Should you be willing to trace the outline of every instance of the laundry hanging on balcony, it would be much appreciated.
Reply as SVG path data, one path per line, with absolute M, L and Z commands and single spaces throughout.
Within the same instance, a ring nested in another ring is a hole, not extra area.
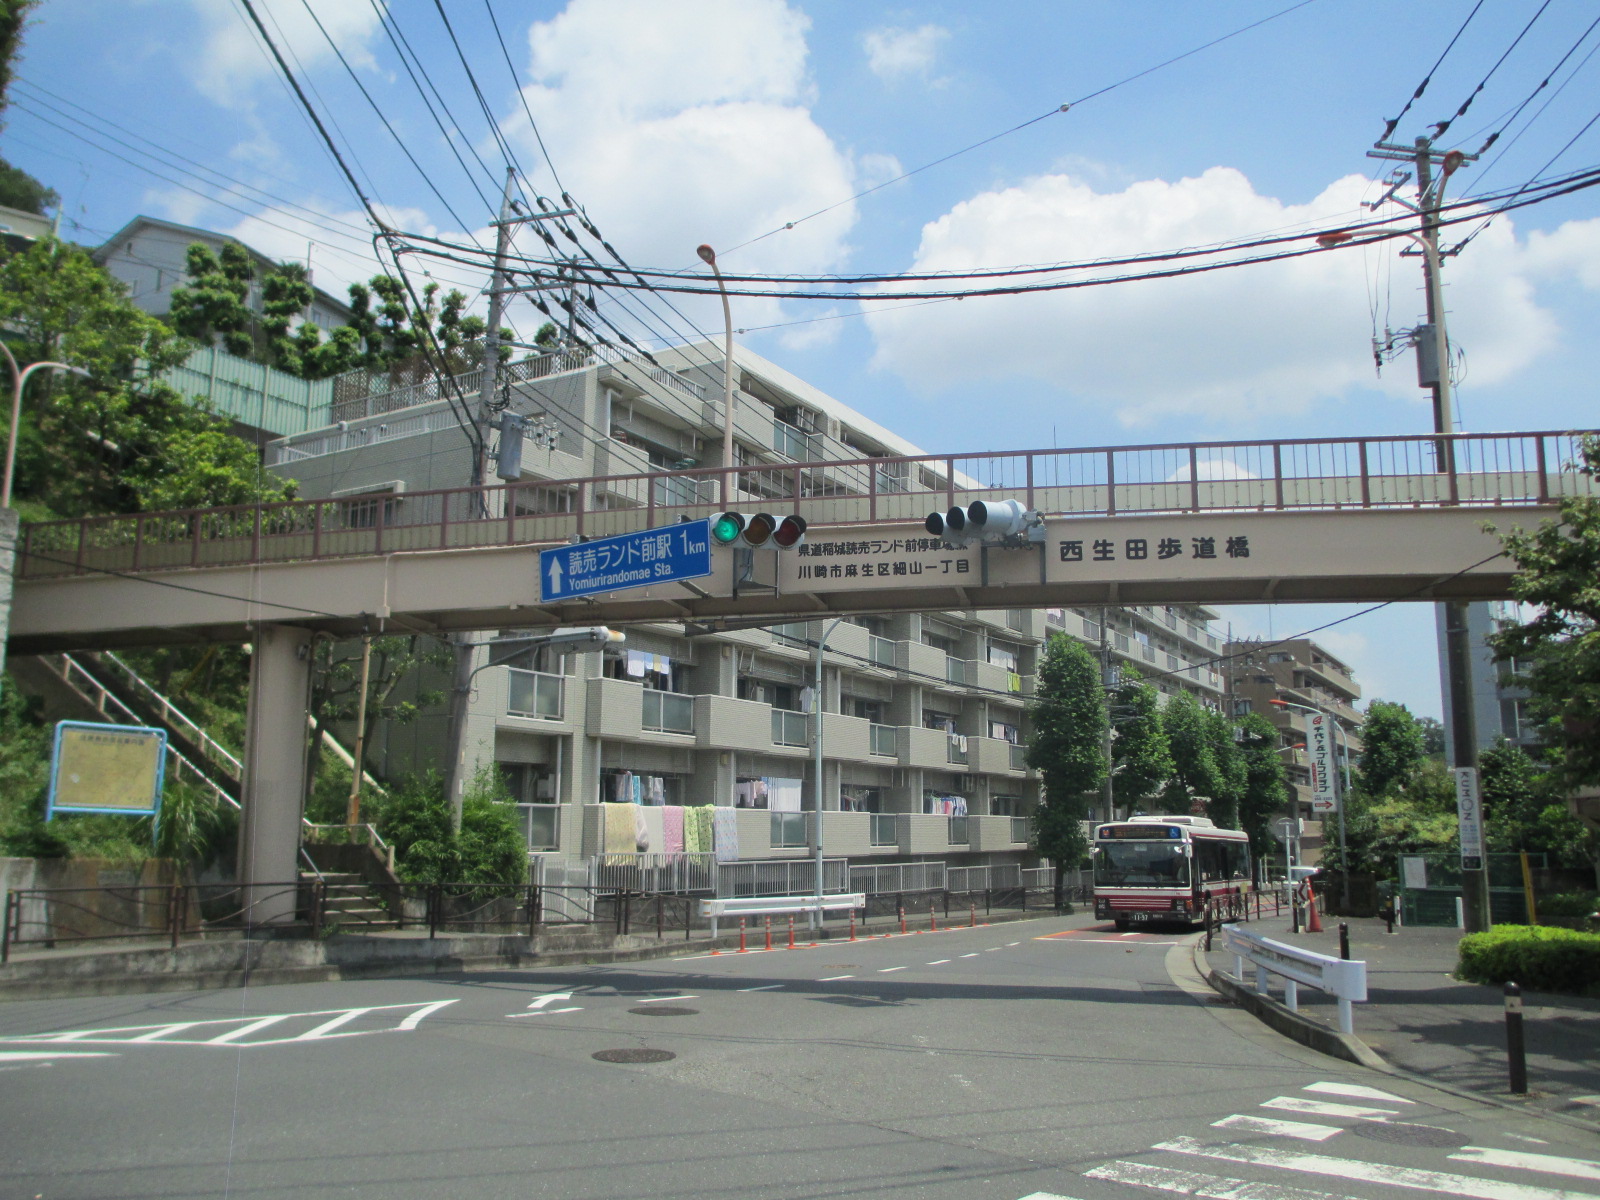
M 924 796 L 923 809 L 924 814 L 958 816 L 968 816 L 966 797 L 958 796 L 942 796 L 929 794 Z
M 739 860 L 738 840 L 738 809 L 724 806 L 713 808 L 714 851 L 717 862 L 729 862 Z
M 681 853 L 685 851 L 684 807 L 676 805 L 667 805 L 662 808 L 663 828 L 662 850 L 667 853 Z

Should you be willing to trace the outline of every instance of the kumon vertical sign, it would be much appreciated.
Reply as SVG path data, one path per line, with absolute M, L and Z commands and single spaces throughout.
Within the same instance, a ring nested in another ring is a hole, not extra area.
M 1326 713 L 1316 712 L 1306 714 L 1306 742 L 1312 777 L 1312 808 L 1314 812 L 1329 813 L 1337 811 L 1338 807 L 1332 724 L 1331 718 Z

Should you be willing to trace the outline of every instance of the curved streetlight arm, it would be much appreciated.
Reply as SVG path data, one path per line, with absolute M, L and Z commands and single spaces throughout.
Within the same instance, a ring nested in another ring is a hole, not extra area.
M 11 369 L 14 381 L 13 396 L 4 467 L 3 483 L 0 483 L 0 508 L 10 508 L 14 473 L 14 467 L 22 400 L 25 384 L 34 371 L 43 368 L 63 370 L 87 378 L 93 378 L 87 370 L 68 364 L 52 361 L 39 361 L 19 370 L 15 357 L 1 339 L 0 347 Z

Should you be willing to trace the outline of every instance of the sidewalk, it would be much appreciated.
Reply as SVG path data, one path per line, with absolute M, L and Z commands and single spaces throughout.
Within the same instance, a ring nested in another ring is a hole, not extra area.
M 1354 1030 L 1357 1037 L 1397 1070 L 1458 1090 L 1509 1100 L 1503 989 L 1454 980 L 1460 930 L 1426 927 L 1398 927 L 1391 936 L 1380 919 L 1343 918 L 1350 928 L 1350 957 L 1367 962 L 1369 1000 L 1354 1005 Z M 1524 1026 L 1529 1095 L 1517 1103 L 1600 1123 L 1600 1000 L 1524 992 Z M 1243 924 L 1250 932 L 1335 957 L 1339 954 L 1338 918 L 1326 918 L 1322 934 L 1292 934 L 1287 915 Z M 1333 1029 L 1337 1025 L 1334 1000 L 1310 987 L 1300 988 L 1300 1015 Z M 1200 955 L 1214 972 L 1231 975 L 1235 963 L 1218 938 L 1210 955 Z M 1275 984 L 1273 999 L 1282 999 Z

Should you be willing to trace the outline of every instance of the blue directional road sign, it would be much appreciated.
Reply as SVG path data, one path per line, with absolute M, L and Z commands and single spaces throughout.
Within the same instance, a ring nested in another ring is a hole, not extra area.
M 635 532 L 541 551 L 540 557 L 541 599 L 546 602 L 703 577 L 713 573 L 708 520 L 703 519 L 662 528 Z

